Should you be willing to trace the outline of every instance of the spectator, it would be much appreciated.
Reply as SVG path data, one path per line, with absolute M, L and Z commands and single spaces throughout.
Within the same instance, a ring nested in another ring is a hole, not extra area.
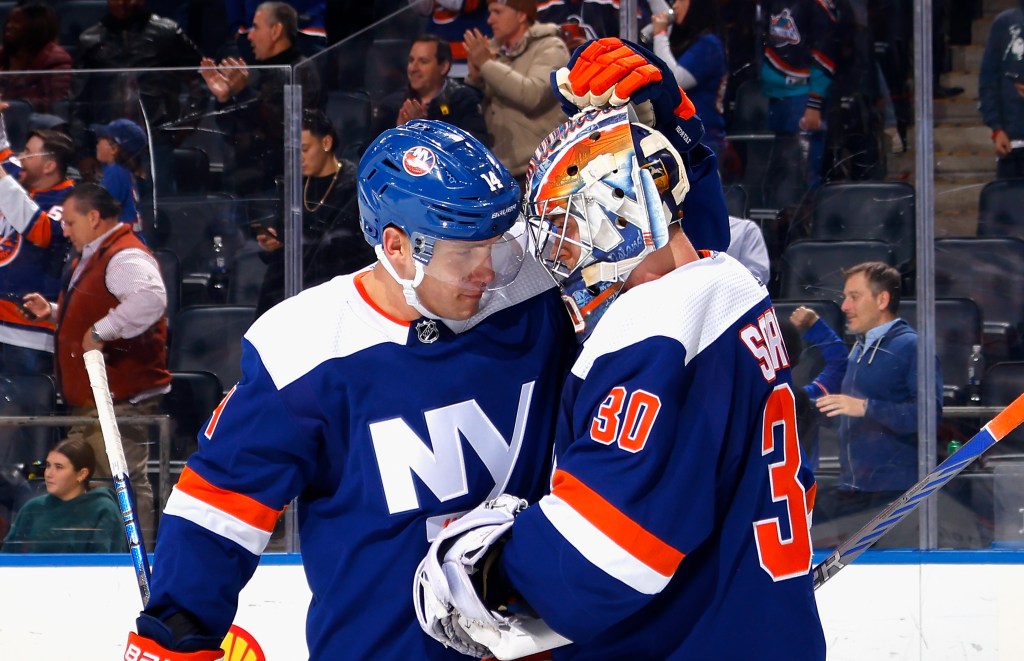
M 680 87 L 686 91 L 704 125 L 705 133 L 702 141 L 713 150 L 721 163 L 725 152 L 725 123 L 722 105 L 722 95 L 727 77 L 725 49 L 718 35 L 719 30 L 716 0 L 675 0 L 672 15 L 661 13 L 653 15 L 651 21 L 654 30 L 653 47 L 654 53 L 667 63 Z
M 467 82 L 483 89 L 484 99 L 483 109 L 488 131 L 493 139 L 493 152 L 518 180 L 522 181 L 534 150 L 543 138 L 565 118 L 549 83 L 551 72 L 567 63 L 570 56 L 555 24 L 536 24 L 537 4 L 532 0 L 492 0 L 488 5 L 489 15 L 488 22 L 494 34 L 493 41 L 489 41 L 478 28 L 465 32 L 470 72 Z
M 818 441 L 821 419 L 813 405 L 819 397 L 839 392 L 847 367 L 846 346 L 836 332 L 811 309 L 801 305 L 792 312 L 788 320 L 780 320 L 793 368 L 801 360 L 805 345 L 817 348 L 824 359 L 824 366 L 809 384 L 795 384 L 802 389 L 797 398 L 797 410 L 801 445 L 812 469 L 817 470 L 820 454 Z M 782 322 L 788 322 L 796 334 L 795 341 L 791 344 Z
M 90 480 L 97 467 L 96 455 L 88 443 L 79 439 L 64 439 L 47 454 L 45 465 L 45 482 L 47 494 L 33 499 L 26 503 L 18 513 L 0 551 L 4 553 L 110 553 L 123 551 L 125 547 L 125 534 L 122 525 L 122 516 L 112 491 L 106 488 L 91 488 Z
M 257 64 L 278 66 L 278 69 L 250 71 L 242 58 L 226 58 L 218 64 L 208 57 L 202 60 L 202 75 L 209 89 L 216 99 L 217 120 L 220 127 L 229 135 L 235 136 L 235 157 L 237 169 L 228 176 L 231 187 L 240 194 L 275 190 L 275 180 L 283 174 L 284 123 L 284 86 L 291 81 L 291 68 L 306 61 L 295 45 L 297 30 L 297 16 L 294 8 L 284 2 L 263 2 L 257 7 L 248 36 Z M 319 83 L 314 66 L 303 66 L 295 69 L 302 87 L 303 107 L 318 108 Z
M 1024 4 L 1017 7 L 1003 11 L 994 20 L 985 43 L 979 78 L 980 111 L 984 122 L 992 131 L 992 138 L 997 159 L 996 177 L 1000 179 L 1024 177 Z
M 105 125 L 93 125 L 91 129 L 97 137 L 96 160 L 102 164 L 102 174 L 99 183 L 109 191 L 122 208 L 118 220 L 133 227 L 136 232 L 142 232 L 142 220 L 139 210 L 139 196 L 138 179 L 144 171 L 141 161 L 146 147 L 146 135 L 138 124 L 128 119 L 117 119 Z
M 85 83 L 75 96 L 73 136 L 80 147 L 87 147 L 89 156 L 83 160 L 81 167 L 87 174 L 92 168 L 92 137 L 85 129 L 92 124 L 104 124 L 119 118 L 134 117 L 153 128 L 171 125 L 189 116 L 197 116 L 202 88 L 189 73 L 153 70 L 142 74 L 116 73 L 81 74 Z M 100 69 L 197 67 L 203 55 L 173 20 L 155 15 L 148 10 L 145 0 L 107 0 L 107 16 L 98 23 L 84 30 L 80 36 L 75 66 L 82 69 Z M 154 183 L 158 192 L 173 192 L 173 152 L 176 137 L 184 132 L 153 130 Z M 183 97 L 188 100 L 184 109 L 180 101 Z
M 411 46 L 407 65 L 408 89 L 388 96 L 374 111 L 374 136 L 384 130 L 417 119 L 428 119 L 441 120 L 462 128 L 486 145 L 490 143 L 480 105 L 481 99 L 479 91 L 448 77 L 451 65 L 451 54 L 448 43 L 435 35 L 426 34 L 418 36 Z
M 900 301 L 900 275 L 894 268 L 879 262 L 864 262 L 844 271 L 845 281 L 842 309 L 846 316 L 849 331 L 858 337 L 849 357 L 847 370 L 842 382 L 841 393 L 821 395 L 816 402 L 817 409 L 830 418 L 838 418 L 840 471 L 838 490 L 837 516 L 876 509 L 887 504 L 918 480 L 917 405 L 917 333 L 897 315 Z M 937 415 L 942 415 L 942 383 L 937 371 L 935 399 Z M 894 544 L 899 536 L 887 541 Z
M 912 95 L 910 85 L 913 44 L 913 3 L 909 0 L 868 0 L 868 26 L 872 33 L 875 57 L 889 94 L 896 134 L 893 146 L 893 152 L 900 153 L 909 150 L 908 129 L 913 120 Z
M 58 21 L 55 9 L 41 2 L 32 1 L 17 5 L 8 12 L 4 27 L 3 44 L 0 48 L 0 72 L 30 71 L 35 72 L 69 70 L 72 66 L 72 59 L 66 50 L 57 43 L 58 33 Z M 0 75 L 0 96 L 5 99 L 22 99 L 32 104 L 33 112 L 50 113 L 55 103 L 68 99 L 71 87 L 71 74 L 44 74 L 34 73 L 30 75 Z
M 449 75 L 455 78 L 462 79 L 468 76 L 467 47 L 463 37 L 468 30 L 477 30 L 490 37 L 491 32 L 488 22 L 487 0 L 410 0 L 409 4 L 421 14 L 429 17 L 425 30 L 429 34 L 434 34 L 449 43 L 451 50 L 451 70 Z
M 769 284 L 770 276 L 770 263 L 767 249 L 762 231 L 759 225 L 753 221 L 729 216 L 730 244 L 726 252 L 742 264 L 765 285 Z
M 170 375 L 166 368 L 166 292 L 156 260 L 127 225 L 118 221 L 120 209 L 108 190 L 96 184 L 87 183 L 79 185 L 65 200 L 62 223 L 67 237 L 82 256 L 74 261 L 67 286 L 54 306 L 37 292 L 25 296 L 25 306 L 41 320 L 55 319 L 58 349 L 56 374 L 59 392 L 73 415 L 96 416 L 96 408 L 82 356 L 87 350 L 103 350 L 115 413 L 119 416 L 160 415 L 162 397 L 170 388 Z M 140 524 L 147 541 L 151 541 L 154 530 L 153 491 L 147 474 L 149 428 L 144 425 L 120 424 L 128 472 L 136 497 Z M 68 438 L 84 438 L 100 457 L 105 453 L 99 424 L 77 425 L 69 429 Z M 104 462 L 97 467 L 96 477 L 111 478 L 109 466 Z
M 325 18 L 326 4 L 325 0 L 287 0 L 287 4 L 295 10 L 297 19 L 295 45 L 304 56 L 311 57 L 327 48 L 327 34 L 325 26 Z M 260 0 L 224 0 L 227 13 L 227 18 L 230 29 L 236 36 L 246 34 L 260 4 Z
M 67 176 L 68 164 L 74 153 L 72 141 L 64 134 L 49 129 L 30 132 L 26 145 L 17 162 L 10 160 L 11 153 L 6 144 L 0 145 L 0 204 L 2 236 L 0 240 L 0 291 L 8 294 L 0 300 L 0 376 L 53 373 L 54 325 L 50 321 L 29 318 L 19 310 L 24 295 L 37 290 L 47 298 L 55 300 L 60 290 L 60 276 L 69 246 L 61 232 L 62 202 L 75 185 Z M 0 144 L 6 142 L 6 137 L 0 137 Z M 0 136 L 4 133 L 0 122 Z
M 335 128 L 321 111 L 306 110 L 301 138 L 303 185 L 303 225 L 302 229 L 303 257 L 303 289 L 326 282 L 335 276 L 356 271 L 375 261 L 374 251 L 364 240 L 360 226 L 356 190 L 356 164 L 335 156 L 337 137 Z M 279 223 L 271 226 L 255 225 L 254 230 L 263 252 L 260 256 L 267 265 L 256 308 L 257 317 L 285 298 L 285 268 L 282 248 L 283 226 Z
M 761 85 L 763 93 L 769 100 L 768 129 L 781 136 L 797 136 L 803 134 L 808 142 L 804 178 L 807 187 L 813 190 L 820 184 L 826 134 L 823 115 L 835 70 L 835 27 L 838 17 L 831 0 L 768 0 L 763 6 L 766 23 L 761 68 Z

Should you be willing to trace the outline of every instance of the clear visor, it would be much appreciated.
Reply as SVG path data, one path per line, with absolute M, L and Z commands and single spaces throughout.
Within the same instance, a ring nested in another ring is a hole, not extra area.
M 589 226 L 585 220 L 587 199 L 583 194 L 575 194 L 564 197 L 545 200 L 530 205 L 527 223 L 530 231 L 532 248 L 539 261 L 554 275 L 557 281 L 562 282 L 577 268 L 586 263 L 592 253 L 592 242 L 589 236 Z
M 449 285 L 475 291 L 495 291 L 512 283 L 522 267 L 526 249 L 526 234 L 524 224 L 520 221 L 508 231 L 496 237 L 480 241 L 463 241 L 443 239 L 436 239 L 433 243 L 432 255 L 424 268 L 424 275 Z

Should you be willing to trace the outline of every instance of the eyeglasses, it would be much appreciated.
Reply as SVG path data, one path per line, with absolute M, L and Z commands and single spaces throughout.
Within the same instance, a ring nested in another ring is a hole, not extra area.
M 51 152 L 40 152 L 36 153 L 22 152 L 18 157 L 23 160 L 27 158 L 33 157 L 37 157 L 52 156 L 55 154 Z

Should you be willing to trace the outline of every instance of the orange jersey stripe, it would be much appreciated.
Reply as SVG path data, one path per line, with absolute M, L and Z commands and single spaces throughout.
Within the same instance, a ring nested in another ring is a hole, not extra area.
M 366 271 L 355 276 L 354 281 L 355 286 L 359 294 L 370 307 L 383 316 L 391 321 L 402 326 L 409 327 L 411 322 L 394 317 L 389 314 L 373 301 L 366 290 L 363 280 L 371 271 Z
M 189 495 L 256 528 L 269 533 L 272 532 L 278 519 L 284 510 L 275 510 L 260 503 L 251 497 L 222 489 L 213 485 L 186 466 L 182 472 L 176 488 Z
M 667 544 L 621 512 L 597 493 L 573 476 L 563 470 L 555 470 L 552 493 L 566 503 L 592 525 L 633 556 L 663 576 L 672 576 L 686 555 Z

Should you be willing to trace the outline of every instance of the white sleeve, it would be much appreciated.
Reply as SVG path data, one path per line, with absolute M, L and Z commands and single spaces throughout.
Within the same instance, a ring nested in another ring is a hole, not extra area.
M 108 264 L 105 276 L 105 283 L 108 289 L 121 302 L 95 324 L 96 330 L 102 340 L 136 337 L 146 331 L 165 315 L 167 302 L 165 287 L 155 259 L 141 249 L 126 249 L 114 255 Z
M 680 66 L 677 60 L 672 53 L 669 43 L 669 38 L 667 33 L 660 33 L 654 36 L 653 43 L 655 54 L 663 60 L 673 73 L 677 82 L 682 89 L 688 90 L 696 86 L 697 82 L 696 78 L 686 69 Z
M 30 197 L 13 176 L 0 177 L 0 210 L 18 233 L 25 234 L 39 210 L 39 206 Z
M 730 217 L 730 230 L 731 238 L 729 247 L 725 252 L 741 263 L 764 283 L 769 282 L 770 272 L 770 264 L 766 245 L 760 227 L 751 220 Z

